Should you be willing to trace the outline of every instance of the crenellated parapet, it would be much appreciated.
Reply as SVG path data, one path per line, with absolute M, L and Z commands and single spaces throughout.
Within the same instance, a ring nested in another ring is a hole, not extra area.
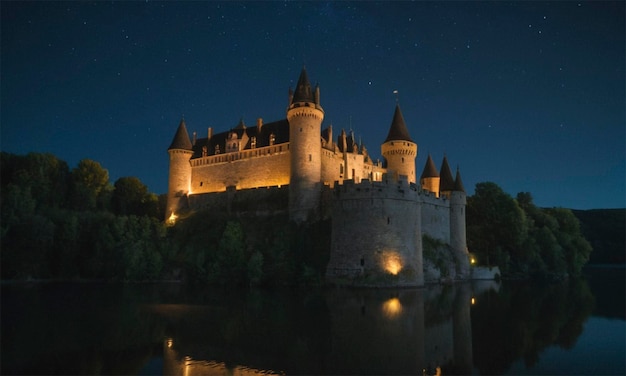
M 342 185 L 336 180 L 333 191 L 336 200 L 380 199 L 387 199 L 415 201 L 419 200 L 419 194 L 418 187 L 414 184 L 408 182 L 406 176 L 400 176 L 398 180 L 389 179 L 389 175 L 383 174 L 382 181 L 374 181 L 367 179 L 363 179 L 360 183 L 356 183 L 353 179 L 344 180 Z

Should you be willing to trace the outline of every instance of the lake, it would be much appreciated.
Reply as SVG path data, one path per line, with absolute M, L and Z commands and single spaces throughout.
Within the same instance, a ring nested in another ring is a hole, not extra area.
M 178 284 L 17 283 L 2 285 L 1 374 L 170 374 L 175 375 L 346 374 L 508 374 L 513 375 L 546 374 L 618 375 L 626 372 L 625 268 L 621 267 L 587 267 L 584 278 L 556 284 L 482 281 L 416 289 L 286 289 L 282 290 L 194 288 Z

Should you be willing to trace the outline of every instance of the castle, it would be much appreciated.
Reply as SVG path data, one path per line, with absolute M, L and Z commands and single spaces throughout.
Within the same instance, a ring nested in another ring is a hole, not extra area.
M 466 246 L 465 225 L 466 196 L 458 168 L 454 179 L 445 156 L 439 172 L 429 154 L 419 181 L 417 182 L 415 160 L 419 148 L 410 136 L 399 106 L 396 105 L 388 135 L 381 146 L 384 163 L 373 161 L 362 143 L 343 130 L 334 138 L 332 125 L 322 129 L 324 111 L 321 105 L 319 85 L 313 88 L 303 67 L 294 92 L 290 89 L 286 119 L 268 123 L 258 118 L 254 127 L 246 126 L 243 121 L 228 131 L 214 134 L 212 128 L 208 128 L 206 137 L 199 138 L 196 133 L 190 139 L 184 119 L 179 125 L 168 151 L 170 162 L 166 220 L 173 222 L 185 206 L 195 207 L 199 197 L 207 198 L 227 191 L 244 193 L 252 190 L 262 200 L 262 188 L 288 189 L 288 217 L 297 223 L 318 219 L 322 216 L 330 216 L 332 223 L 330 259 L 326 274 L 327 279 L 356 278 L 364 275 L 395 276 L 397 284 L 424 285 L 423 234 L 448 245 L 454 256 L 456 267 L 454 278 L 469 279 L 469 259 Z M 331 196 L 331 200 L 321 200 L 325 192 Z

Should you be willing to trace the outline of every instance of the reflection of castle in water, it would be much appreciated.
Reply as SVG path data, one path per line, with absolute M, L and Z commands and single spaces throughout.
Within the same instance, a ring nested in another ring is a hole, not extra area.
M 318 297 L 305 298 L 298 304 L 288 303 L 282 307 L 280 297 L 260 298 L 238 308 L 199 306 L 154 306 L 155 310 L 169 319 L 171 336 L 164 341 L 164 374 L 185 375 L 221 375 L 225 374 L 248 375 L 273 374 L 438 374 L 472 374 L 472 341 L 470 309 L 474 296 L 497 285 L 493 282 L 484 281 L 473 284 L 462 284 L 415 290 L 335 290 Z

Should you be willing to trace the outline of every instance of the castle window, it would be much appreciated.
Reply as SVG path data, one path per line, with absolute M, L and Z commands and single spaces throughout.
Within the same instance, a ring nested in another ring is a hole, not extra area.
M 340 164 L 340 174 L 342 174 L 344 173 L 343 169 L 344 171 L 343 164 Z
M 275 139 L 275 135 L 272 133 L 271 132 L 269 139 L 269 144 L 270 146 L 274 145 Z
M 251 147 L 252 149 L 256 148 L 256 137 L 253 136 L 251 139 Z
M 220 149 L 219 145 L 216 145 L 215 150 L 215 154 L 217 154 L 215 155 L 220 154 Z
M 309 154 L 309 162 L 313 161 L 312 160 L 312 154 Z
M 387 217 L 387 224 L 390 224 L 390 217 Z
M 404 157 L 402 157 L 402 163 L 404 163 Z
M 203 186 L 203 182 L 201 181 L 199 185 L 202 186 Z

